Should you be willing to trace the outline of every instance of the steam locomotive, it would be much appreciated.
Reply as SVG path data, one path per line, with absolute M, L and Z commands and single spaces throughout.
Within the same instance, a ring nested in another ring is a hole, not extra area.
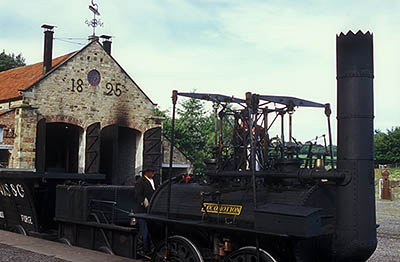
M 337 160 L 334 155 L 330 117 L 331 106 L 293 97 L 261 95 L 248 92 L 244 99 L 216 94 L 186 93 L 174 91 L 172 97 L 173 104 L 170 167 L 173 161 L 175 111 L 178 97 L 187 97 L 211 102 L 215 111 L 215 138 L 212 157 L 205 159 L 206 169 L 204 175 L 183 178 L 169 176 L 168 181 L 162 184 L 152 197 L 146 214 L 135 213 L 134 186 L 99 185 L 92 182 L 101 181 L 101 177 L 91 177 L 92 181 L 88 184 L 61 181 L 57 176 L 55 193 L 56 201 L 46 205 L 54 209 L 55 221 L 36 214 L 29 232 L 39 232 L 44 228 L 58 226 L 58 240 L 67 243 L 135 258 L 140 248 L 140 239 L 137 226 L 133 226 L 134 219 L 143 219 L 148 223 L 152 240 L 155 245 L 151 260 L 156 262 L 167 261 L 181 261 L 198 262 L 209 261 L 240 262 L 251 261 L 266 262 L 289 261 L 366 261 L 373 253 L 377 244 L 374 190 L 373 135 L 373 54 L 371 33 L 351 33 L 337 35 L 337 106 L 338 132 Z M 297 107 L 314 107 L 323 110 L 327 119 L 328 133 L 324 138 L 324 151 L 316 153 L 313 149 L 314 142 L 303 144 L 296 140 L 292 133 L 292 118 Z M 12 182 L 15 190 L 9 189 L 10 194 L 35 195 L 36 201 L 40 196 L 40 183 L 29 176 L 32 181 L 31 186 L 23 188 Z M 14 208 L 17 215 L 14 220 L 19 222 L 21 205 L 17 200 L 0 202 L 0 207 Z M 271 127 L 280 122 L 280 134 L 271 138 Z M 309 147 L 306 156 L 299 154 L 303 146 Z M 78 181 L 88 177 L 67 178 Z M 286 132 L 285 117 L 290 121 Z M 38 214 L 44 211 L 43 207 L 34 211 Z M 24 214 L 25 221 L 33 218 Z M 27 228 L 18 227 L 22 234 Z M 16 179 L 9 175 L 8 180 Z

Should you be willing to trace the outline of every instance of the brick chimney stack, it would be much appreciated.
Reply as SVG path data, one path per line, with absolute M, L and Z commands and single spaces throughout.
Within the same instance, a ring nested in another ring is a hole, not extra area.
M 112 44 L 111 39 L 113 37 L 106 35 L 101 35 L 100 38 L 103 39 L 102 44 L 103 44 L 103 48 L 104 48 L 107 54 L 111 55 L 111 42 Z
M 43 55 L 44 53 L 43 64 L 43 74 L 45 74 L 51 70 L 52 66 L 52 61 L 53 41 L 53 36 L 54 32 L 53 30 L 54 26 L 44 24 L 40 27 L 45 30 L 44 33 L 44 50 Z

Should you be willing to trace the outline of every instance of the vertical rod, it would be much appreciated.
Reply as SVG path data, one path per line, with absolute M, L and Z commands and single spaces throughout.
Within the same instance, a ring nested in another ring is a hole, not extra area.
M 96 25 L 91 26 L 93 27 L 93 36 L 95 36 L 95 29 Z M 93 20 L 94 22 L 96 20 L 96 16 L 94 12 L 93 14 Z
M 292 114 L 294 113 L 290 112 L 289 113 L 289 142 L 292 142 Z
M 172 119 L 171 134 L 170 159 L 169 163 L 168 182 L 168 187 L 167 208 L 167 219 L 169 219 L 170 213 L 171 192 L 171 186 L 172 180 L 171 182 L 172 172 L 173 157 L 174 143 L 174 137 L 175 119 L 175 115 L 177 98 L 178 92 L 175 90 L 173 90 L 172 97 L 173 106 Z M 168 222 L 166 223 L 165 232 L 166 237 L 165 239 L 166 255 L 168 259 L 168 237 L 169 233 Z
M 219 124 L 219 152 L 218 163 L 218 167 L 221 171 L 222 167 L 222 159 L 223 143 L 223 138 L 222 134 L 223 124 L 223 119 L 224 118 L 220 117 Z
M 216 103 L 215 102 L 213 106 L 214 110 L 214 117 L 215 115 L 214 123 L 214 146 L 217 147 L 218 143 L 217 135 L 218 133 L 218 119 L 217 115 L 218 116 L 217 112 L 218 108 L 218 104 Z
M 268 166 L 268 157 L 269 143 L 268 126 L 268 108 L 266 108 L 263 113 L 264 113 L 264 133 L 265 138 L 264 153 L 264 161 L 265 161 L 264 165 L 264 169 L 266 169 Z
M 284 149 L 285 145 L 284 132 L 284 113 L 282 112 L 280 113 L 281 117 L 281 139 L 282 143 L 281 152 L 281 157 L 283 160 L 284 156 Z
M 252 174 L 253 199 L 254 209 L 258 208 L 257 207 L 256 181 L 255 170 L 255 150 L 254 146 L 253 125 L 253 121 L 252 110 L 253 102 L 252 95 L 250 92 L 246 93 L 246 101 L 249 118 L 249 126 L 250 144 L 251 156 L 250 163 Z
M 325 107 L 325 113 L 327 117 L 328 128 L 329 142 L 329 147 L 331 159 L 331 164 L 332 170 L 334 167 L 334 154 L 333 149 L 332 136 L 332 132 L 330 119 L 331 111 L 330 104 L 326 104 Z
M 255 163 L 256 158 L 255 155 L 254 141 L 253 126 L 253 122 L 251 110 L 249 108 L 249 113 L 250 125 L 249 129 L 250 135 L 251 156 L 251 165 L 252 175 L 253 197 L 254 209 L 258 208 L 257 207 L 257 199 L 256 188 Z
M 221 159 L 218 144 L 218 108 L 218 104 L 214 102 L 213 106 L 214 110 L 214 140 L 213 157 L 218 160 L 217 161 L 216 169 L 218 170 L 220 165 Z
M 167 219 L 169 218 L 170 212 L 170 208 L 171 188 L 171 184 L 172 170 L 173 160 L 174 142 L 174 138 L 175 118 L 175 114 L 176 108 L 177 96 L 178 92 L 175 90 L 173 90 L 172 97 L 173 107 L 172 118 L 171 135 L 170 156 L 169 163 L 168 182 L 169 183 L 168 185 L 167 212 Z
M 331 160 L 331 164 L 332 168 L 336 167 L 334 165 L 334 153 L 332 141 L 331 127 L 330 120 L 328 117 L 329 133 L 329 138 L 330 150 Z

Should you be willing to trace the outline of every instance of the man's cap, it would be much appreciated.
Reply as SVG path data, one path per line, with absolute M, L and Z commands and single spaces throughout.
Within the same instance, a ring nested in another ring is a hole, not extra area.
M 149 171 L 155 172 L 156 171 L 152 168 L 146 168 L 142 170 L 142 173 L 145 173 Z

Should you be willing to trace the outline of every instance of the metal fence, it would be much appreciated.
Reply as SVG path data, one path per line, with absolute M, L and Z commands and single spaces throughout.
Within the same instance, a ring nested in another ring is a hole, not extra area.
M 395 168 L 400 168 L 400 163 L 395 163 L 393 164 L 379 164 L 378 167 L 380 169 Z

